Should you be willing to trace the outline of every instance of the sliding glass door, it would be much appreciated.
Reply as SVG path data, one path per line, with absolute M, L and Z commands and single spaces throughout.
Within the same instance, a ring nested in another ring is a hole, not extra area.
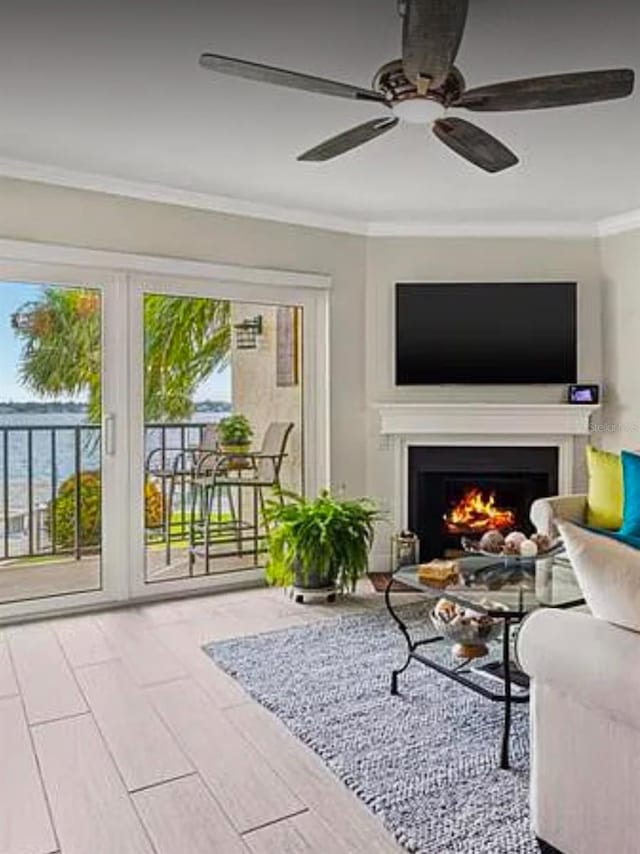
M 175 283 L 144 280 L 138 283 L 133 335 L 139 342 L 139 469 L 138 541 L 145 544 L 136 589 L 147 592 L 212 586 L 260 576 L 265 562 L 266 532 L 263 510 L 283 490 L 302 492 L 305 480 L 304 373 L 305 306 L 282 300 L 282 292 L 262 293 L 260 300 L 238 299 L 216 283 Z M 230 422 L 237 432 L 227 436 Z
M 246 279 L 171 279 L 72 266 L 0 262 L 0 620 L 244 582 L 262 578 L 267 531 L 263 510 L 283 490 L 312 492 L 327 482 L 327 302 L 323 291 L 278 284 L 272 272 L 239 271 Z

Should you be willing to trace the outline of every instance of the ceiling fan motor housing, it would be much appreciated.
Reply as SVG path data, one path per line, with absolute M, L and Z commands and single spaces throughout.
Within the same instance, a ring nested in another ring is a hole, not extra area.
M 454 67 L 445 81 L 439 86 L 428 88 L 426 95 L 420 95 L 416 83 L 409 81 L 404 71 L 402 59 L 397 59 L 382 66 L 376 73 L 371 87 L 382 94 L 390 106 L 406 100 L 422 98 L 436 102 L 447 108 L 460 98 L 465 89 L 465 80 L 460 71 Z

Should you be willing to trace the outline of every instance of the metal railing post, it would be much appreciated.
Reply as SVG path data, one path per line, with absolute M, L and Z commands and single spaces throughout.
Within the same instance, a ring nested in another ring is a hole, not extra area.
M 34 550 L 34 529 L 33 506 L 33 434 L 31 430 L 27 430 L 27 502 L 28 536 L 28 546 L 29 554 L 33 554 Z
M 77 425 L 74 429 L 74 555 L 77 560 L 81 558 L 81 526 L 82 518 L 80 468 L 81 470 L 81 451 L 80 446 L 81 428 Z
M 57 456 L 56 435 L 56 430 L 52 427 L 51 434 L 51 488 L 50 497 L 49 520 L 51 547 L 52 554 L 55 554 L 57 549 L 57 526 L 56 509 L 55 505 L 57 490 L 57 471 L 56 460 Z
M 9 439 L 7 428 L 2 430 L 3 438 L 3 447 L 2 451 L 3 457 L 3 531 L 4 558 L 10 557 L 9 522 L 9 461 L 8 443 Z

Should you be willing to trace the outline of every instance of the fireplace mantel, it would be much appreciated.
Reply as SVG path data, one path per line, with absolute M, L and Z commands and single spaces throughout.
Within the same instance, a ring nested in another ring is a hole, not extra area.
M 380 450 L 393 451 L 393 475 L 394 485 L 389 508 L 393 523 L 399 530 L 407 525 L 408 461 L 409 448 L 413 446 L 548 446 L 558 448 L 558 488 L 560 493 L 566 494 L 574 490 L 574 459 L 576 442 L 589 434 L 591 417 L 599 406 L 537 403 L 382 403 L 375 406 L 379 416 L 380 428 Z
M 404 436 L 437 434 L 514 435 L 522 434 L 533 435 L 539 434 L 573 436 L 589 434 L 591 415 L 600 407 L 584 405 L 533 403 L 522 404 L 514 403 L 384 403 L 375 405 L 380 415 L 380 433 L 389 436 Z

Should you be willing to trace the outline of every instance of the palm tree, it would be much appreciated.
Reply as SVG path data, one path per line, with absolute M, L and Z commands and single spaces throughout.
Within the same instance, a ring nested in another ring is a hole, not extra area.
M 194 409 L 193 397 L 197 386 L 214 372 L 229 364 L 230 338 L 230 302 L 201 298 L 189 298 L 150 294 L 145 296 L 144 308 L 145 354 L 145 420 L 150 421 L 189 419 Z M 100 295 L 96 290 L 47 287 L 37 299 L 22 306 L 12 317 L 13 328 L 23 343 L 20 366 L 21 382 L 38 396 L 51 398 L 88 392 L 88 412 L 90 421 L 99 422 L 101 415 L 101 346 L 102 328 Z

